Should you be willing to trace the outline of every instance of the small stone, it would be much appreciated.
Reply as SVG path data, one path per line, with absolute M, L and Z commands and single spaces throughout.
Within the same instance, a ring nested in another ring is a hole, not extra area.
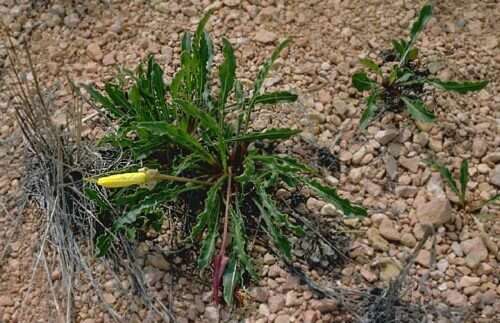
M 80 22 L 80 19 L 77 14 L 73 13 L 64 18 L 64 24 L 69 28 L 73 28 L 77 27 Z
M 497 165 L 493 171 L 492 172 L 490 176 L 490 183 L 498 187 L 500 187 L 500 165 Z
M 456 241 L 452 243 L 451 248 L 455 254 L 456 256 L 461 257 L 463 256 L 463 251 L 461 245 L 457 242 Z
M 442 225 L 448 223 L 452 218 L 452 210 L 451 206 L 449 202 L 446 198 L 435 198 L 428 203 L 418 204 L 416 207 L 416 215 L 418 220 L 423 224 Z
M 115 59 L 115 55 L 114 52 L 111 52 L 107 54 L 103 57 L 102 63 L 103 61 L 103 65 L 107 66 L 112 65 L 116 63 Z
M 398 277 L 402 268 L 399 264 L 392 260 L 388 260 L 381 263 L 380 277 L 382 281 L 386 281 L 387 282 Z
M 284 295 L 280 294 L 279 294 L 269 297 L 268 301 L 268 305 L 271 312 L 271 313 L 275 313 L 282 309 L 285 305 L 285 299 Z
M 146 259 L 146 264 L 148 264 L 155 268 L 165 271 L 166 271 L 170 270 L 171 266 L 169 262 L 166 259 L 161 253 L 155 252 L 156 253 L 149 254 Z
M 266 317 L 270 315 L 270 311 L 268 306 L 265 304 L 260 304 L 259 307 L 258 311 L 260 315 L 265 316 L 266 316 Z
M 482 280 L 478 277 L 463 276 L 460 280 L 457 286 L 460 290 L 461 289 L 473 286 L 478 286 Z
M 285 306 L 292 306 L 299 305 L 303 302 L 302 301 L 298 296 L 298 294 L 296 291 L 292 290 L 286 294 Z
M 449 290 L 446 295 L 446 299 L 449 304 L 453 306 L 459 307 L 463 307 L 467 305 L 467 297 L 464 295 L 455 290 Z
M 488 147 L 487 143 L 484 139 L 475 137 L 473 141 L 472 150 L 473 156 L 477 158 L 481 158 L 486 154 Z
M 417 173 L 419 166 L 419 160 L 416 158 L 412 158 L 400 157 L 399 159 L 399 163 L 405 168 L 413 173 Z
M 103 53 L 100 47 L 97 43 L 92 43 L 88 45 L 87 50 L 87 54 L 95 61 L 101 61 L 103 57 Z
M 406 198 L 410 198 L 414 197 L 417 193 L 418 189 L 414 186 L 405 185 L 401 185 L 396 187 L 395 192 L 398 197 Z
M 241 0 L 225 0 L 223 1 L 224 5 L 225 5 L 229 7 L 234 7 L 238 6 L 241 2 Z
M 417 242 L 416 238 L 410 233 L 403 233 L 401 237 L 401 243 L 405 246 L 412 248 L 416 246 Z
M 337 301 L 334 299 L 324 299 L 315 302 L 311 304 L 314 309 L 318 310 L 323 314 L 332 312 L 336 310 L 338 306 L 337 305 Z
M 56 270 L 51 273 L 51 279 L 54 281 L 60 280 L 62 276 L 61 272 L 58 270 Z
M 465 263 L 469 268 L 473 269 L 479 266 L 481 262 L 487 259 L 488 255 L 488 251 L 481 238 L 477 236 L 476 238 L 470 239 L 462 242 L 461 246 L 466 255 Z
M 417 263 L 424 267 L 428 268 L 430 267 L 431 259 L 431 254 L 428 250 L 422 249 L 417 256 L 415 260 L 416 262 Z
M 276 323 L 290 323 L 291 321 L 290 316 L 285 314 L 277 316 L 275 320 L 273 321 Z
M 207 320 L 208 322 L 213 323 L 217 323 L 220 321 L 219 318 L 219 313 L 218 309 L 214 306 L 207 306 L 205 309 L 204 316 Z
M 335 216 L 339 214 L 339 213 L 334 205 L 330 204 L 325 204 L 321 209 L 320 214 L 324 216 Z
M 399 131 L 398 131 L 395 129 L 387 129 L 389 130 L 384 130 L 378 131 L 375 135 L 375 140 L 377 140 L 380 144 L 385 145 L 392 141 L 393 140 L 399 135 Z
M 308 310 L 303 313 L 303 322 L 306 323 L 313 323 L 317 322 L 318 318 L 317 312 L 316 311 Z
M 263 43 L 271 43 L 277 40 L 277 35 L 273 32 L 271 32 L 263 29 L 256 32 L 254 39 L 257 41 Z
M 355 152 L 352 156 L 352 162 L 355 164 L 360 164 L 363 158 L 366 154 L 367 152 L 366 147 L 363 146 Z
M 384 159 L 385 165 L 386 170 L 387 174 L 391 180 L 395 180 L 398 175 L 398 167 L 396 159 L 391 155 L 390 154 L 386 154 L 383 159 Z
M 444 273 L 445 273 L 449 265 L 449 264 L 448 260 L 444 258 L 437 262 L 436 266 L 439 272 Z
M 379 229 L 380 235 L 384 238 L 391 241 L 400 241 L 401 237 L 399 232 L 398 231 L 395 227 L 394 222 L 388 219 L 384 219 L 381 223 Z
M 377 275 L 373 272 L 363 267 L 362 269 L 361 267 L 360 273 L 364 279 L 371 283 L 376 281 L 378 279 Z
M 371 228 L 366 231 L 368 239 L 373 247 L 381 251 L 389 251 L 389 243 L 380 235 L 379 231 L 375 228 Z
M 12 297 L 5 295 L 1 295 L 0 298 L 0 307 L 9 307 L 14 305 L 14 302 Z
M 315 212 L 320 212 L 321 209 L 326 203 L 322 201 L 312 197 L 309 197 L 306 203 L 306 208 L 307 206 L 308 210 Z
M 271 266 L 270 265 L 268 272 L 268 277 L 272 278 L 276 278 L 281 276 L 283 271 L 279 266 L 280 265 L 275 264 Z
M 104 302 L 108 304 L 114 304 L 116 301 L 116 299 L 114 295 L 110 293 L 103 293 L 102 297 L 103 297 Z
M 271 254 L 270 253 L 266 253 L 263 258 L 263 263 L 267 265 L 273 265 L 276 261 L 275 257 Z
M 269 292 L 267 288 L 261 287 L 254 287 L 251 291 L 250 295 L 258 302 L 262 303 L 267 301 L 269 297 Z

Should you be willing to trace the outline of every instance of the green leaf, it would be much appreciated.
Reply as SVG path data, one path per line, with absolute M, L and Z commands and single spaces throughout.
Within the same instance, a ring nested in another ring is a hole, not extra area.
M 360 91 L 364 91 L 372 89 L 373 86 L 376 85 L 376 82 L 368 77 L 366 73 L 362 72 L 358 72 L 353 75 L 352 79 L 352 83 L 355 88 Z
M 225 105 L 228 97 L 230 93 L 233 88 L 235 80 L 236 66 L 236 61 L 233 48 L 230 43 L 226 38 L 223 38 L 223 50 L 224 60 L 219 69 L 220 88 L 219 101 L 219 108 L 222 114 Z
M 461 186 L 460 197 L 462 204 L 465 203 L 466 194 L 467 190 L 467 186 L 469 179 L 468 164 L 468 160 L 464 159 L 461 164 L 460 169 L 460 184 Z
M 177 104 L 181 106 L 183 111 L 188 115 L 195 118 L 200 121 L 201 126 L 211 131 L 216 134 L 219 134 L 221 131 L 217 122 L 212 116 L 199 108 L 190 102 L 185 100 L 176 99 L 173 104 Z
M 368 58 L 365 58 L 360 60 L 360 63 L 373 72 L 381 76 L 382 76 L 382 72 L 378 64 L 377 64 L 372 60 Z
M 486 202 L 484 205 L 486 205 L 494 203 L 500 201 L 500 194 L 497 194 L 497 195 L 491 198 L 487 201 Z
M 254 102 L 256 105 L 259 104 L 275 104 L 283 102 L 294 102 L 297 100 L 298 96 L 295 94 L 291 93 L 287 91 L 278 91 L 276 92 L 271 92 L 265 93 L 256 97 Z
M 209 219 L 207 230 L 207 235 L 204 239 L 201 248 L 197 263 L 199 269 L 203 269 L 207 267 L 211 263 L 213 256 L 215 252 L 215 247 L 218 234 L 218 217 Z
M 428 80 L 428 83 L 442 90 L 455 92 L 463 94 L 469 92 L 479 91 L 486 87 L 488 83 L 486 80 L 482 81 L 472 82 L 474 81 L 465 81 L 461 82 L 453 81 L 443 81 L 436 79 Z
M 265 139 L 270 140 L 287 139 L 301 132 L 300 130 L 297 130 L 285 128 L 271 128 L 273 129 L 268 129 L 264 131 L 256 132 L 250 132 L 242 135 L 227 139 L 227 142 L 252 142 L 258 140 L 263 140 Z
M 418 19 L 414 22 L 411 28 L 410 35 L 410 39 L 409 44 L 414 44 L 418 36 L 423 30 L 430 19 L 431 19 L 432 15 L 432 5 L 428 4 L 423 7 L 420 12 L 419 15 Z
M 334 205 L 346 216 L 350 216 L 363 217 L 367 216 L 367 210 L 359 206 L 352 204 L 349 200 L 342 198 L 338 195 L 336 190 L 333 188 L 321 185 L 320 183 L 314 180 L 310 180 L 306 182 L 317 194 L 328 202 Z
M 365 129 L 373 118 L 374 118 L 378 109 L 376 102 L 379 94 L 373 93 L 367 98 L 367 102 L 366 107 L 360 119 L 360 123 L 359 126 L 361 129 Z
M 239 282 L 240 275 L 238 265 L 238 261 L 236 257 L 231 257 L 225 269 L 223 277 L 223 297 L 226 304 L 231 305 L 233 304 L 234 296 L 234 289 L 238 286 Z
M 435 120 L 436 118 L 434 114 L 427 109 L 425 105 L 420 99 L 412 100 L 406 97 L 401 97 L 401 98 L 405 104 L 409 112 L 415 120 L 423 122 L 431 122 Z
M 251 260 L 246 251 L 246 242 L 247 238 L 245 234 L 245 230 L 244 226 L 243 217 L 239 208 L 239 207 L 235 210 L 231 209 L 231 222 L 232 244 L 232 251 L 238 259 L 241 264 L 246 272 L 249 273 L 252 278 L 256 278 L 257 275 L 252 266 Z
M 91 98 L 94 102 L 96 102 L 102 106 L 111 116 L 115 118 L 119 118 L 123 116 L 123 111 L 115 106 L 113 102 L 107 97 L 102 95 L 96 88 L 90 85 L 84 85 L 84 87 L 89 94 Z
M 458 196 L 460 196 L 460 192 L 457 185 L 456 181 L 455 181 L 451 172 L 448 168 L 436 162 L 432 163 L 432 165 L 436 168 L 437 168 L 442 178 L 452 191 Z
M 398 56 L 399 57 L 401 58 L 404 54 L 406 45 L 405 46 L 404 40 L 399 41 L 397 40 L 393 40 L 392 43 L 394 49 Z
M 104 233 L 104 234 L 99 235 L 96 240 L 97 255 L 95 256 L 100 257 L 105 256 L 108 252 L 111 246 L 113 239 L 112 235 L 108 233 Z
M 215 164 L 216 162 L 212 155 L 193 137 L 185 130 L 163 121 L 157 121 L 153 122 L 139 122 L 136 127 L 147 130 L 156 135 L 161 136 L 167 136 L 174 142 L 180 146 L 185 148 L 193 152 L 200 154 L 205 160 L 211 164 Z
M 197 217 L 197 221 L 191 230 L 190 239 L 195 240 L 205 229 L 212 219 L 219 217 L 220 207 L 220 200 L 218 194 L 222 186 L 223 180 L 220 180 L 215 184 L 208 190 L 206 199 L 205 200 L 205 205 L 204 209 Z
M 415 47 L 411 49 L 408 53 L 407 57 L 409 61 L 411 61 L 415 60 L 418 56 L 419 51 L 418 48 Z

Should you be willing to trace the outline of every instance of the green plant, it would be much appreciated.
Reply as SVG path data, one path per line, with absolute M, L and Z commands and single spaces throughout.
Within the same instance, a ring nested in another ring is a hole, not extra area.
M 212 285 L 214 301 L 218 301 L 221 282 L 225 302 L 231 304 L 235 288 L 247 277 L 256 277 L 247 248 L 247 235 L 251 227 L 258 227 L 261 219 L 266 234 L 284 257 L 290 260 L 292 246 L 287 235 L 303 235 L 303 229 L 278 208 L 272 193 L 280 186 L 306 185 L 327 201 L 334 204 L 345 216 L 365 216 L 367 211 L 338 196 L 337 191 L 303 175 L 316 173 L 313 169 L 287 156 L 263 152 L 255 143 L 263 140 L 274 141 L 290 138 L 300 131 L 292 129 L 251 130 L 251 118 L 256 106 L 296 101 L 297 95 L 286 91 L 262 93 L 262 85 L 272 66 L 289 41 L 282 42 L 260 68 L 250 94 L 236 78 L 236 58 L 231 44 L 223 38 L 223 61 L 218 69 L 219 90 L 212 88 L 211 72 L 214 49 L 210 36 L 203 30 L 210 14 L 206 14 L 200 22 L 194 34 L 186 33 L 182 39 L 180 68 L 168 86 L 164 83 L 162 69 L 151 56 L 145 67 L 141 64 L 135 73 L 126 71 L 131 83 L 107 83 L 102 93 L 92 87 L 86 88 L 94 101 L 103 108 L 106 114 L 117 126 L 116 131 L 107 137 L 104 141 L 131 154 L 134 160 L 144 168 L 135 171 L 138 167 L 118 170 L 117 174 L 96 179 L 96 183 L 116 190 L 100 192 L 95 186 L 88 186 L 87 195 L 94 200 L 102 221 L 109 225 L 96 242 L 102 256 L 112 245 L 114 235 L 123 234 L 131 239 L 151 227 L 159 231 L 167 208 L 180 203 L 186 205 L 193 222 L 186 240 L 200 246 L 198 266 L 201 270 L 213 263 Z
M 459 82 L 455 81 L 444 81 L 431 76 L 427 68 L 420 69 L 417 59 L 419 51 L 415 45 L 419 35 L 425 27 L 432 15 L 432 6 L 428 4 L 422 8 L 417 19 L 411 27 L 409 40 L 392 40 L 393 49 L 385 53 L 385 64 L 393 65 L 386 69 L 366 57 L 359 62 L 374 75 L 373 79 L 363 71 L 357 71 L 352 78 L 352 84 L 359 91 L 369 91 L 369 95 L 366 100 L 366 107 L 360 119 L 360 128 L 366 128 L 371 121 L 387 111 L 401 112 L 405 108 L 415 120 L 423 122 L 433 122 L 437 116 L 427 108 L 422 99 L 424 92 L 424 85 L 429 85 L 441 90 L 457 92 L 462 94 L 481 90 L 487 85 L 489 81 L 480 81 L 476 82 L 468 81 Z
M 467 186 L 469 179 L 468 160 L 464 159 L 461 164 L 459 172 L 459 176 L 458 180 L 455 180 L 451 172 L 448 168 L 437 162 L 432 162 L 431 166 L 438 170 L 441 176 L 444 181 L 452 191 L 456 194 L 459 199 L 460 207 L 465 208 L 467 195 Z

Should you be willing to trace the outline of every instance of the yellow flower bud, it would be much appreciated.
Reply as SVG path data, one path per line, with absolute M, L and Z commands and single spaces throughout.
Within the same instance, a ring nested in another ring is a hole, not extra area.
M 137 172 L 125 173 L 113 175 L 102 177 L 97 180 L 97 184 L 104 187 L 109 188 L 119 188 L 126 187 L 134 185 L 149 186 L 154 186 L 156 183 L 156 179 L 158 172 L 157 170 L 148 170 L 144 168 Z

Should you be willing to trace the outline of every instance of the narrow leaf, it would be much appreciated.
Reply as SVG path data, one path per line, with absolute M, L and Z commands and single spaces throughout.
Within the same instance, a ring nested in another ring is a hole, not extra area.
M 365 129 L 373 118 L 374 118 L 378 109 L 376 102 L 377 100 L 378 95 L 375 93 L 373 93 L 368 97 L 366 107 L 360 119 L 360 123 L 359 126 L 361 129 Z
M 426 108 L 425 104 L 420 100 L 419 99 L 413 100 L 410 99 L 406 97 L 401 97 L 401 98 L 405 104 L 409 112 L 415 120 L 425 122 L 431 122 L 435 120 L 436 118 L 434 114 Z
M 320 183 L 314 180 L 310 180 L 306 182 L 317 194 L 328 202 L 334 205 L 346 216 L 354 216 L 363 217 L 367 215 L 367 210 L 359 206 L 353 204 L 352 205 L 350 201 L 339 196 L 336 190 L 333 188 L 321 185 Z
M 213 217 L 209 219 L 207 235 L 203 241 L 197 263 L 198 264 L 198 268 L 203 269 L 207 267 L 211 262 L 214 255 L 215 251 L 216 242 L 218 234 L 218 217 Z
M 223 38 L 223 48 L 224 62 L 220 66 L 219 70 L 220 88 L 221 88 L 219 96 L 219 109 L 223 110 L 226 103 L 228 97 L 234 85 L 236 69 L 236 61 L 233 48 L 230 43 L 226 38 Z
M 425 27 L 429 20 L 431 19 L 432 15 L 432 5 L 428 4 L 423 7 L 420 12 L 419 15 L 418 19 L 414 22 L 411 28 L 410 35 L 410 40 L 409 44 L 413 44 L 417 38 L 419 34 Z
M 460 182 L 461 188 L 460 195 L 462 202 L 465 202 L 467 187 L 467 186 L 469 179 L 468 164 L 468 160 L 464 159 L 461 164 L 460 169 Z
M 297 100 L 298 96 L 295 94 L 291 93 L 287 91 L 278 91 L 276 92 L 271 92 L 265 93 L 256 97 L 254 102 L 256 105 L 259 104 L 275 104 L 283 102 L 294 102 Z
M 234 296 L 234 291 L 239 283 L 239 279 L 240 275 L 238 266 L 238 262 L 236 257 L 231 257 L 228 264 L 225 269 L 223 277 L 223 297 L 226 304 L 231 305 L 233 304 Z
M 372 60 L 368 58 L 365 58 L 360 60 L 360 63 L 373 72 L 379 75 L 382 75 L 382 72 L 378 64 L 377 64 Z
M 473 92 L 481 90 L 487 86 L 488 82 L 487 80 L 474 82 L 475 81 L 465 81 L 461 82 L 453 81 L 443 81 L 436 79 L 428 80 L 428 83 L 442 90 L 451 91 L 463 94 L 469 92 Z

